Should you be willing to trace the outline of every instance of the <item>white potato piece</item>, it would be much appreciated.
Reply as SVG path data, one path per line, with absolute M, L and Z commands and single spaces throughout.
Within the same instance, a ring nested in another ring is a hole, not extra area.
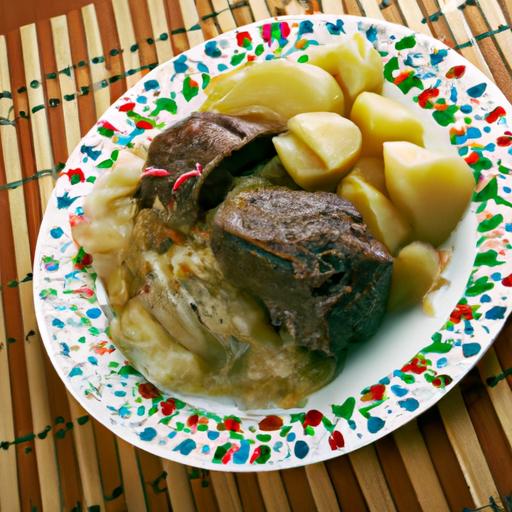
M 361 33 L 356 33 L 350 37 L 344 37 L 340 43 L 310 47 L 305 51 L 309 58 L 309 63 L 320 67 L 333 75 L 342 88 L 348 103 L 352 103 L 359 94 L 364 91 L 381 92 L 384 80 L 382 59 L 377 51 Z
M 248 64 L 232 72 L 220 75 L 211 81 L 205 91 L 207 98 L 201 107 L 200 111 L 212 111 L 234 115 L 248 115 L 253 114 L 264 117 L 277 118 L 284 122 L 299 113 L 317 111 L 344 113 L 344 95 L 336 80 L 327 72 L 316 66 L 291 62 L 284 59 Z
M 371 92 L 363 92 L 357 98 L 352 107 L 350 117 L 359 127 L 363 136 L 363 155 L 381 157 L 383 149 L 383 143 L 387 141 L 408 141 L 423 146 L 423 126 L 411 111 L 396 101 Z
M 421 302 L 425 296 L 433 286 L 438 278 L 441 270 L 441 265 L 438 253 L 431 245 L 419 241 L 415 241 L 402 249 L 394 260 L 392 282 L 388 306 L 390 310 L 395 310 L 405 308 Z
M 350 175 L 360 176 L 365 181 L 387 196 L 388 194 L 385 183 L 384 164 L 383 160 L 381 158 L 371 157 L 361 157 L 356 163 L 353 169 L 350 173 Z
M 343 179 L 339 185 L 337 192 L 339 196 L 351 202 L 361 214 L 370 232 L 374 237 L 385 245 L 391 254 L 395 254 L 402 245 L 409 239 L 411 232 L 411 228 L 403 217 L 387 197 L 374 187 L 368 183 L 360 176 L 351 174 Z
M 352 167 L 360 154 L 362 139 L 360 130 L 353 122 L 337 114 L 328 112 L 310 112 L 295 116 L 288 121 L 288 129 L 310 148 L 323 162 L 328 170 L 344 172 Z
M 391 200 L 412 225 L 416 239 L 430 243 L 436 247 L 446 240 L 459 222 L 470 201 L 475 184 L 472 170 L 460 156 L 449 156 L 428 150 L 408 142 L 385 142 L 384 147 L 385 179 Z
M 321 190 L 334 190 L 337 184 L 342 177 L 353 165 L 360 153 L 361 143 L 361 133 L 355 124 L 337 114 L 325 112 L 299 114 L 288 121 L 289 132 L 273 138 L 273 142 L 282 164 L 295 182 L 303 188 L 310 191 Z

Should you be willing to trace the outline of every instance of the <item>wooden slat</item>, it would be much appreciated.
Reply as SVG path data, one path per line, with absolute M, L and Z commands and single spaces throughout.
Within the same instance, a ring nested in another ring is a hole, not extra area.
M 235 21 L 233 15 L 230 10 L 228 0 L 211 0 L 211 3 L 215 12 L 219 13 L 216 17 L 217 21 L 222 32 L 225 32 L 233 29 L 237 26 Z
M 430 29 L 428 25 L 424 23 L 422 23 L 423 15 L 417 2 L 411 2 L 407 0 L 398 0 L 398 4 L 408 27 L 417 32 L 432 36 Z
M 343 14 L 344 12 L 342 1 L 343 0 L 323 0 L 322 3 L 322 10 L 324 13 L 335 14 Z
M 359 2 L 364 11 L 364 14 L 368 17 L 376 19 L 383 19 L 383 17 L 378 1 L 374 0 L 359 0 Z
M 187 472 L 186 467 L 175 462 L 163 460 L 163 467 L 167 474 L 166 480 L 167 480 L 168 493 L 173 510 L 187 512 L 194 512 L 195 508 L 194 501 Z
M 179 0 L 179 4 L 183 19 L 184 26 L 187 31 L 187 36 L 188 42 L 190 47 L 200 44 L 204 41 L 204 38 L 201 30 L 191 30 L 199 24 L 199 19 L 196 7 L 194 3 L 187 0 Z
M 493 497 L 497 503 L 501 503 L 497 490 L 474 429 L 467 411 L 459 388 L 454 388 L 439 404 L 439 409 L 449 438 L 460 464 L 476 505 L 480 507 L 489 503 L 489 497 Z
M 7 334 L 5 328 L 4 315 L 2 302 L 0 299 L 0 397 L 2 404 L 2 414 L 0 414 L 0 440 L 13 440 L 15 436 L 11 389 L 9 374 L 10 376 L 7 346 Z M 18 491 L 18 485 L 16 452 L 12 449 L 0 450 L 0 510 L 16 512 L 21 509 Z M 4 38 L 0 36 L 0 71 L 2 66 L 1 62 L 6 55 Z M 0 72 L 0 86 L 2 82 L 1 71 Z M 0 107 L 0 116 L 4 110 Z
M 73 435 L 79 463 L 79 469 L 86 507 L 100 506 L 102 511 L 105 507 L 100 477 L 99 465 L 96 450 L 93 428 L 90 421 L 83 425 L 78 424 L 77 419 L 85 417 L 87 413 L 70 394 L 68 400 L 71 415 L 71 419 L 75 425 L 73 431 Z
M 325 466 L 323 463 L 317 463 L 305 467 L 305 469 L 309 484 L 315 501 L 316 507 L 319 512 L 332 512 L 339 511 L 340 509 L 329 475 Z
M 486 385 L 486 388 L 501 425 L 504 433 L 507 438 L 510 447 L 512 448 L 512 392 L 505 378 L 493 386 Z M 493 347 L 491 347 L 479 363 L 478 366 L 479 372 L 483 382 L 485 383 L 487 379 L 496 375 L 500 375 L 503 371 L 501 367 Z
M 306 475 L 305 467 L 297 467 L 280 471 L 280 474 L 283 485 L 289 501 L 289 505 L 292 511 L 299 510 L 299 511 L 303 510 L 307 511 L 316 509 L 314 498 Z
M 64 117 L 64 121 L 66 136 L 66 143 L 68 155 L 80 141 L 80 135 L 79 112 L 76 98 L 70 101 L 63 100 L 65 95 L 75 94 L 76 90 L 76 84 L 73 72 L 69 76 L 65 73 L 58 74 L 62 98 L 61 101 Z M 59 70 L 65 69 L 72 66 L 72 60 L 69 42 L 69 35 L 67 21 L 65 15 L 51 19 L 52 33 L 54 42 L 56 63 Z
M 286 494 L 280 475 L 278 471 L 272 471 L 268 472 L 257 473 L 258 481 L 260 488 L 267 512 L 285 512 L 290 511 L 290 508 Z
M 244 512 L 259 512 L 264 510 L 264 505 L 263 500 L 255 473 L 237 473 L 236 476 L 240 496 Z
M 495 30 L 502 26 L 507 26 L 508 24 L 504 14 L 496 0 L 479 0 L 479 4 L 490 26 L 490 30 Z M 494 37 L 498 43 L 501 49 L 501 57 L 506 60 L 511 70 L 512 68 L 512 30 L 506 30 L 494 35 Z M 509 3 L 509 8 L 511 8 L 511 4 Z
M 427 449 L 416 422 L 411 422 L 395 432 L 394 437 L 403 460 L 408 474 L 417 496 L 419 502 L 423 510 L 434 510 L 437 512 L 449 511 L 450 509 L 444 494 Z
M 96 107 L 96 116 L 100 117 L 110 105 L 110 96 L 108 88 L 103 88 L 99 86 L 102 80 L 108 79 L 109 74 L 104 61 L 93 62 L 93 59 L 104 56 L 104 52 L 100 35 L 98 21 L 94 4 L 90 4 L 82 8 L 82 15 L 86 39 L 87 49 L 89 57 L 89 62 L 90 74 L 92 78 L 92 83 L 94 87 L 93 94 Z
M 151 23 L 154 36 L 156 50 L 159 63 L 165 62 L 173 57 L 173 53 L 170 36 L 166 40 L 159 39 L 162 34 L 168 34 L 168 28 L 166 20 L 166 14 L 163 0 L 147 0 Z
M 127 508 L 128 512 L 138 512 L 146 510 L 146 503 L 137 461 L 135 448 L 118 437 L 117 442 L 119 453 L 119 457 L 123 481 L 123 486 L 126 499 Z
M 349 457 L 367 503 L 370 511 L 375 512 L 395 511 L 396 509 L 390 492 L 388 487 L 373 446 L 369 445 L 349 454 Z
M 234 474 L 230 473 L 215 471 L 210 471 L 210 477 L 219 507 L 222 512 L 238 512 L 242 510 L 242 507 L 238 490 Z
M 328 471 L 338 500 L 343 510 L 356 510 L 367 511 L 366 503 L 357 479 L 351 465 L 347 455 L 326 461 L 325 465 Z
M 249 4 L 250 6 L 255 20 L 259 20 L 267 18 L 271 16 L 270 12 L 265 1 L 266 0 L 249 0 Z
M 135 37 L 131 15 L 128 3 L 128 0 L 112 0 L 117 31 L 123 51 L 122 55 L 125 71 L 138 69 L 140 66 L 139 56 L 137 51 L 131 51 L 131 46 L 137 43 Z M 126 77 L 126 81 L 128 88 L 133 87 L 142 76 L 140 70 Z
M 30 114 L 30 118 L 34 148 L 35 160 L 38 170 L 53 168 L 54 164 L 51 149 L 51 143 L 49 135 L 48 124 L 46 113 L 46 107 L 33 113 L 32 109 L 41 105 L 45 105 L 44 93 L 42 87 L 31 87 L 30 84 L 27 88 L 29 104 L 31 110 Z M 32 24 L 21 27 L 20 31 L 26 80 L 28 84 L 34 80 L 41 81 L 42 77 L 39 61 L 39 54 L 36 30 L 35 25 Z M 50 175 L 42 178 L 38 180 L 39 189 L 43 206 L 45 208 L 53 189 L 53 179 Z

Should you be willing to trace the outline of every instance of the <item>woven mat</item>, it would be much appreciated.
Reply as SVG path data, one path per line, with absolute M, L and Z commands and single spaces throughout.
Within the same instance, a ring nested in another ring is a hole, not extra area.
M 302 468 L 267 473 L 233 474 L 199 470 L 160 459 L 123 442 L 87 415 L 66 391 L 49 362 L 37 332 L 32 300 L 31 265 L 40 220 L 56 175 L 72 149 L 110 103 L 154 66 L 216 34 L 271 15 L 319 11 L 365 15 L 407 25 L 417 31 L 431 34 L 450 45 L 483 70 L 512 101 L 512 41 L 510 0 L 384 0 L 380 4 L 375 0 L 247 0 L 107 0 L 0 37 L 0 270 L 2 300 L 0 304 L 0 511 L 35 511 L 167 511 L 264 511 L 311 510 L 432 511 L 475 509 L 512 511 L 512 326 L 511 322 L 478 366 L 437 406 L 392 435 L 347 456 Z

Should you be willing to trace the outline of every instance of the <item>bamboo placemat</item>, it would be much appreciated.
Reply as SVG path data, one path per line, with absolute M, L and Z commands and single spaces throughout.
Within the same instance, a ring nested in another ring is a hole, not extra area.
M 512 326 L 510 322 L 478 366 L 444 400 L 406 427 L 357 452 L 309 467 L 266 473 L 233 474 L 200 470 L 160 459 L 123 442 L 89 416 L 66 391 L 45 354 L 37 331 L 32 300 L 31 267 L 39 224 L 57 174 L 70 151 L 112 101 L 156 65 L 218 33 L 273 15 L 320 11 L 364 15 L 388 20 L 440 38 L 482 69 L 512 101 L 512 7 L 509 0 L 322 0 L 106 0 L 49 20 L 38 22 L 0 37 L 0 271 L 2 299 L 0 309 L 0 512 L 31 511 L 179 511 L 313 511 L 413 511 L 512 510 Z

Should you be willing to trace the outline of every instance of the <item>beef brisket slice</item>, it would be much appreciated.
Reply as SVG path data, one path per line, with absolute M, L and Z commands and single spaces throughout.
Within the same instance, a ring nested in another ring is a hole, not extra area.
M 186 230 L 195 223 L 201 210 L 207 210 L 219 204 L 230 189 L 233 176 L 239 175 L 247 168 L 275 154 L 271 137 L 285 128 L 280 124 L 207 112 L 200 113 L 196 112 L 170 127 L 155 137 L 149 148 L 146 167 L 152 167 L 169 171 L 170 177 L 147 177 L 142 180 L 137 195 L 140 208 L 153 208 L 158 197 L 161 206 L 167 209 L 168 225 Z M 182 184 L 178 190 L 173 192 L 173 185 L 181 175 L 195 169 L 199 163 L 203 170 L 201 176 L 192 177 Z
M 360 215 L 352 204 L 331 193 L 295 191 L 284 188 L 262 188 L 229 196 L 219 208 L 214 219 L 212 234 L 212 248 L 227 279 L 260 299 L 267 306 L 273 325 L 284 329 L 296 343 L 309 349 L 340 357 L 349 343 L 362 341 L 373 335 L 381 323 L 386 307 L 392 275 L 392 259 L 382 244 L 370 235 Z

